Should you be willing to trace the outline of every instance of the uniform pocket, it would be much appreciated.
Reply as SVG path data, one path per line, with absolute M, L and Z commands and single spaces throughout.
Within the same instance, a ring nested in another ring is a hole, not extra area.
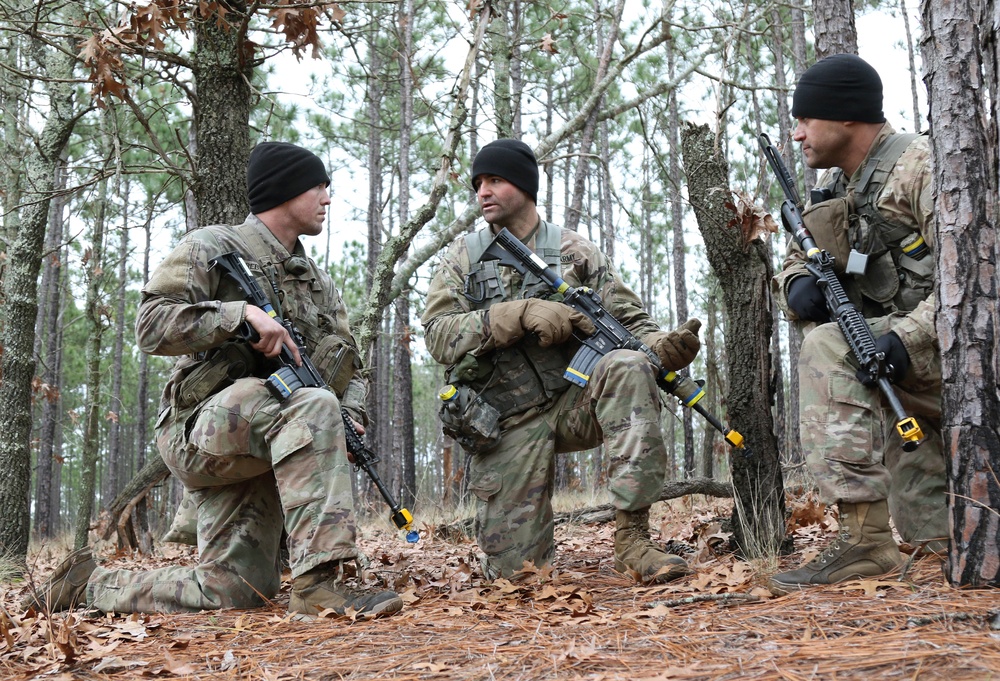
M 502 476 L 498 471 L 488 470 L 480 473 L 474 473 L 469 485 L 469 491 L 473 493 L 477 498 L 484 502 L 488 502 L 500 492 L 502 488 Z

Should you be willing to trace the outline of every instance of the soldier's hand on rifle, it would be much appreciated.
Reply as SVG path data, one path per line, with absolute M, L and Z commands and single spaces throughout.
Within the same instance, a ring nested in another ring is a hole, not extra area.
M 246 310 L 245 321 L 256 331 L 260 338 L 251 344 L 253 348 L 268 357 L 275 357 L 279 355 L 283 345 L 288 347 L 297 364 L 301 366 L 301 358 L 296 344 L 284 326 L 277 321 L 260 308 L 254 305 L 248 304 Z
M 654 332 L 645 337 L 645 342 L 658 356 L 665 370 L 670 371 L 677 371 L 689 365 L 694 359 L 700 349 L 701 345 L 698 335 L 702 322 L 696 317 L 688 320 L 674 331 L 664 332 Z
M 590 336 L 596 332 L 594 325 L 587 317 L 565 304 L 532 298 L 498 303 L 489 308 L 487 315 L 487 324 L 490 334 L 498 348 L 510 346 L 520 340 L 529 332 L 538 335 L 540 347 L 545 347 L 565 342 L 572 336 L 574 328 L 578 329 L 583 336 Z
M 793 278 L 788 286 L 787 301 L 788 306 L 802 321 L 828 322 L 830 319 L 825 297 L 818 285 L 818 278 L 812 275 Z
M 897 384 L 904 380 L 909 370 L 910 364 L 909 354 L 898 335 L 890 331 L 876 340 L 876 351 L 883 353 L 888 369 L 887 376 L 893 384 Z M 873 387 L 876 382 L 865 369 L 858 369 L 856 373 L 858 380 L 866 386 Z

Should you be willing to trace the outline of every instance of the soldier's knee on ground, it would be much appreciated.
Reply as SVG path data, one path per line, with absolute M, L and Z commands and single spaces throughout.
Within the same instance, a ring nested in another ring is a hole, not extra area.
M 193 496 L 186 491 L 175 514 L 169 529 L 161 541 L 178 543 L 197 546 L 197 505 Z

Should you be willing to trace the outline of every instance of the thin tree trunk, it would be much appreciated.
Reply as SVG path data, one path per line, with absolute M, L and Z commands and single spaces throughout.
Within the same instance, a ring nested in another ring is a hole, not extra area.
M 668 97 L 668 120 L 667 124 L 668 146 L 668 171 L 666 179 L 670 184 L 664 189 L 669 193 L 672 236 L 672 271 L 677 325 L 682 324 L 689 319 L 688 300 L 688 292 L 686 284 L 685 246 L 684 233 L 684 207 L 681 184 L 683 178 L 680 161 L 681 149 L 679 137 L 680 121 L 679 107 L 676 89 L 672 89 Z M 693 478 L 696 472 L 693 422 L 691 410 L 683 409 L 682 414 L 684 441 L 684 478 Z M 672 41 L 667 47 L 668 76 L 672 81 L 676 76 L 676 53 L 675 46 Z
M 112 381 L 109 414 L 107 462 L 103 498 L 112 498 L 120 491 L 127 468 L 125 457 L 125 449 L 121 443 L 121 421 L 124 415 L 122 407 L 123 371 L 126 301 L 126 282 L 128 274 L 128 251 L 129 245 L 128 200 L 123 202 L 123 212 L 119 231 L 118 276 L 112 358 Z M 127 199 L 129 193 L 129 183 L 126 178 L 124 195 Z
M 394 443 L 393 448 L 401 465 L 401 487 L 400 502 L 403 506 L 412 510 L 417 492 L 414 432 L 413 387 L 410 340 L 410 303 L 408 295 L 402 294 L 395 300 L 395 350 L 393 362 L 394 378 L 394 414 L 393 423 Z M 400 7 L 401 45 L 399 52 L 400 79 L 401 85 L 400 96 L 399 207 L 399 225 L 405 225 L 409 218 L 410 168 L 409 160 L 413 127 L 413 83 L 412 79 L 413 29 L 410 18 L 414 16 L 414 0 L 403 0 Z
M 583 208 L 584 191 L 589 174 L 590 162 L 588 156 L 593 145 L 602 97 L 587 116 L 583 129 L 577 160 L 572 199 L 566 212 L 566 228 L 574 231 L 578 230 Z M 610 22 L 607 27 L 607 35 L 599 31 L 600 38 L 604 44 L 599 48 L 601 54 L 594 82 L 600 82 L 608 73 L 612 55 L 617 39 L 625 0 L 617 0 Z
M 732 201 L 728 180 L 728 164 L 716 147 L 716 139 L 707 126 L 685 125 L 680 136 L 690 197 L 705 244 L 708 259 L 722 287 L 729 327 L 741 329 L 739 334 L 726 333 L 726 353 L 730 370 L 730 389 L 727 395 L 730 420 L 737 431 L 744 435 L 751 456 L 740 450 L 733 450 L 730 457 L 735 497 L 733 525 L 736 543 L 746 557 L 773 555 L 783 543 L 785 523 L 784 491 L 771 410 L 771 356 L 769 350 L 772 323 L 769 288 L 773 270 L 770 247 L 758 239 L 747 242 L 746 237 L 728 226 L 732 213 L 724 204 Z
M 100 424 L 103 408 L 101 394 L 101 353 L 104 333 L 106 329 L 102 307 L 102 291 L 104 260 L 105 223 L 109 204 L 107 181 L 101 180 L 98 187 L 98 197 L 95 202 L 96 212 L 92 224 L 91 246 L 84 259 L 83 267 L 87 283 L 85 306 L 85 317 L 88 327 L 86 358 L 86 391 L 81 483 L 74 537 L 74 548 L 78 549 L 88 545 L 90 522 L 93 514 L 97 492 L 97 468 L 101 441 Z M 105 120 L 102 116 L 102 135 L 107 135 L 103 124 Z
M 54 525 L 52 495 L 60 493 L 58 488 L 53 488 L 53 473 L 57 462 L 55 442 L 58 421 L 61 417 L 61 406 L 60 375 L 62 347 L 59 342 L 62 313 L 62 290 L 63 284 L 61 260 L 66 195 L 59 194 L 52 200 L 41 290 L 43 305 L 38 332 L 37 340 L 44 339 L 44 344 L 35 342 L 41 346 L 36 354 L 42 358 L 42 375 L 43 391 L 41 397 L 42 404 L 35 473 L 36 471 L 34 535 L 45 540 L 54 536 Z M 65 188 L 66 176 L 65 165 L 61 163 L 56 168 L 56 190 Z

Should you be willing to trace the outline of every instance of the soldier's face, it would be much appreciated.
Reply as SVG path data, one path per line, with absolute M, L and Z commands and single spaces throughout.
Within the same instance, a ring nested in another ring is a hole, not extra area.
M 475 178 L 479 183 L 477 190 L 477 198 L 484 218 L 488 223 L 503 226 L 508 226 L 527 211 L 531 210 L 535 206 L 527 194 L 508 181 L 497 176 L 484 174 Z
M 798 118 L 796 127 L 791 138 L 800 143 L 805 160 L 808 166 L 815 169 L 825 169 L 843 166 L 844 161 L 843 157 L 846 150 L 852 149 L 850 132 L 844 122 L 810 118 Z
M 321 233 L 326 219 L 327 206 L 331 203 L 328 189 L 326 184 L 321 184 L 301 194 L 287 202 L 288 216 L 291 222 L 298 231 L 298 235 L 317 235 Z

